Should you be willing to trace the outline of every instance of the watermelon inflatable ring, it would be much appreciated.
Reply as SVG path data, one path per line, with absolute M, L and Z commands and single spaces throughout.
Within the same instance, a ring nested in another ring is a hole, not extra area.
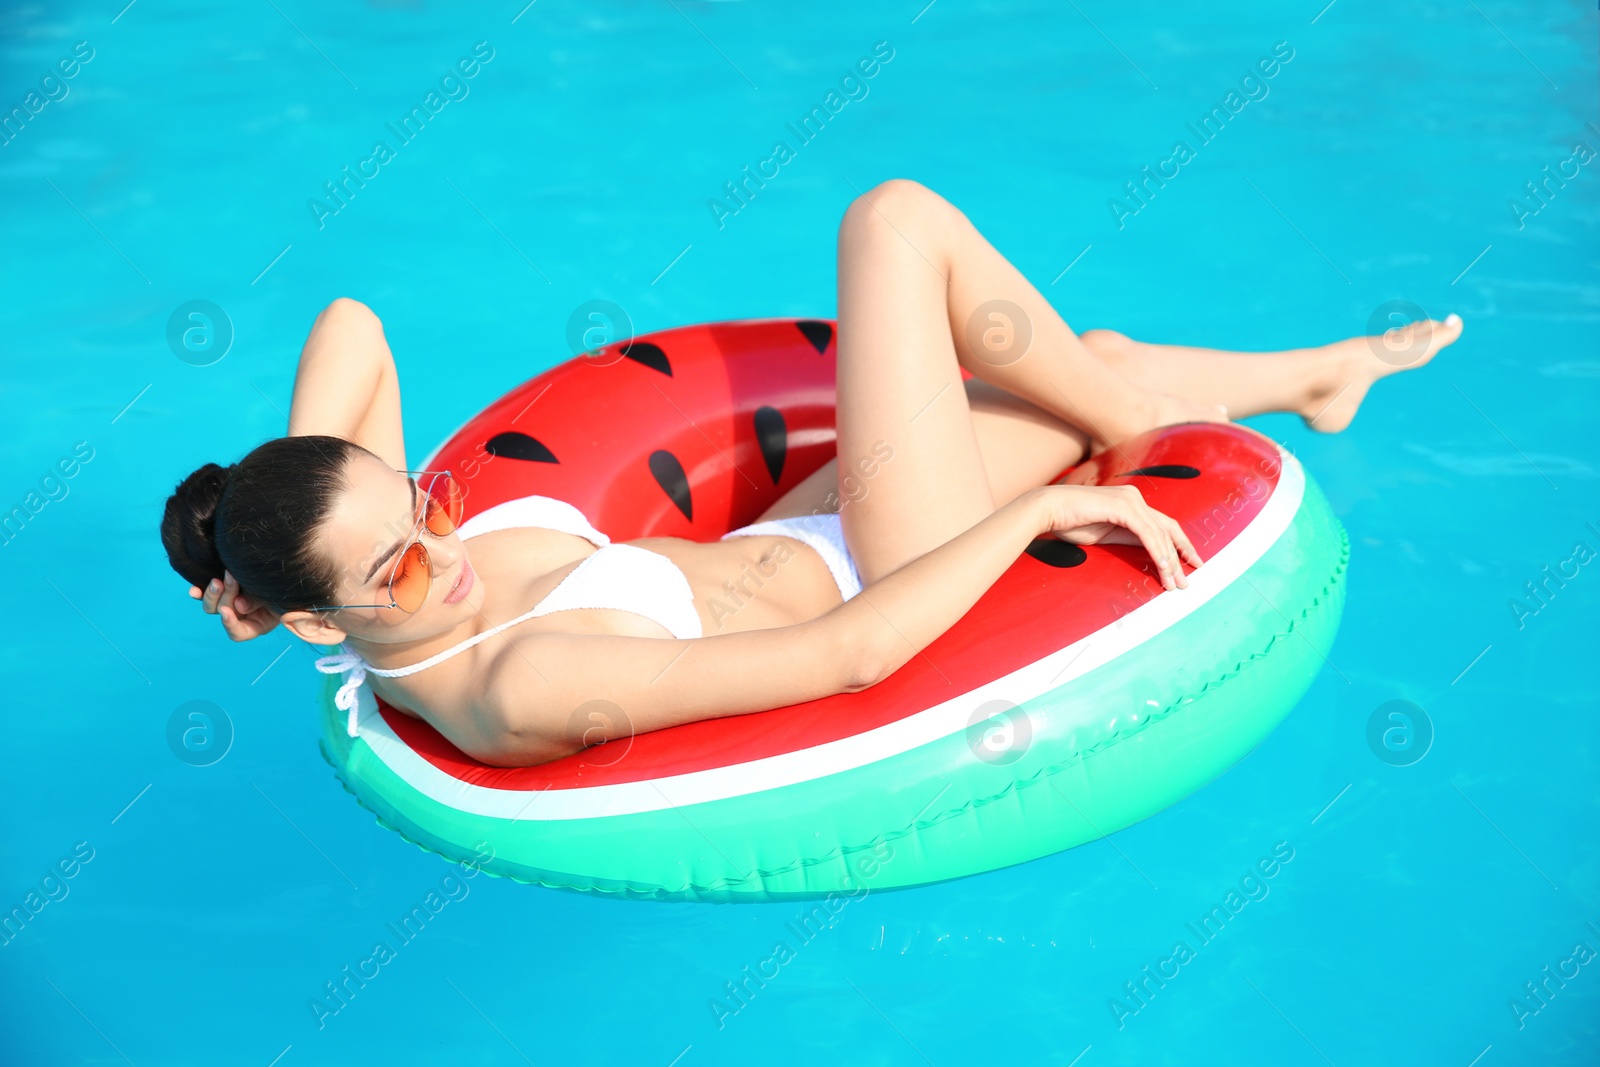
M 1240 425 L 1186 424 L 1153 430 L 1061 474 L 1060 482 L 1138 485 L 1149 504 L 1180 521 L 1206 561 L 1181 593 L 1164 592 L 1143 549 L 1037 539 L 960 621 L 889 678 L 871 688 L 759 713 L 696 722 L 606 743 L 540 766 L 498 769 L 467 757 L 426 724 L 391 710 L 362 686 L 353 738 L 328 680 L 323 697 L 323 752 L 346 787 L 390 829 L 446 858 L 528 883 L 637 898 L 726 901 L 855 896 L 868 890 L 916 886 L 1013 865 L 1098 839 L 1169 807 L 1242 759 L 1291 711 L 1322 667 L 1341 615 L 1349 542 L 1323 496 L 1291 454 Z M 662 535 L 707 541 L 748 522 L 834 455 L 834 324 L 785 319 L 683 326 L 592 351 L 535 376 L 466 423 L 422 467 L 452 470 L 469 482 L 468 514 L 522 495 L 540 494 L 571 502 L 615 541 Z

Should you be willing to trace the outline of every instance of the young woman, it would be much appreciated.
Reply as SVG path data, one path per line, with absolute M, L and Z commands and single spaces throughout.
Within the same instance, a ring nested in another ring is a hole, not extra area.
M 1170 590 L 1186 588 L 1185 568 L 1202 562 L 1177 522 L 1145 505 L 1137 489 L 1042 485 L 1082 457 L 1160 424 L 1296 411 L 1319 431 L 1343 430 L 1377 377 L 1422 364 L 1461 333 L 1460 319 L 1420 322 L 1383 339 L 1402 359 L 1378 358 L 1377 338 L 1356 338 L 1323 347 L 1257 354 L 1143 344 L 1106 330 L 1076 335 L 1030 283 L 950 204 L 914 181 L 891 180 L 860 197 L 845 212 L 838 235 L 837 456 L 774 504 L 757 523 L 713 544 L 658 537 L 614 545 L 573 507 L 543 496 L 508 502 L 464 523 L 447 475 L 407 471 L 397 373 L 377 316 L 354 300 L 338 299 L 318 316 L 300 359 L 287 437 L 267 442 L 227 470 L 211 463 L 185 479 L 168 502 L 161 533 L 173 566 L 236 642 L 285 626 L 308 643 L 345 646 L 343 707 L 363 680 L 397 710 L 425 720 L 467 754 L 496 766 L 538 764 L 603 740 L 700 719 L 745 714 L 875 685 L 958 620 L 1037 536 L 1143 545 Z M 714 618 L 709 607 L 727 579 L 776 559 L 786 561 L 739 612 Z M 832 511 L 841 459 L 848 469 L 893 450 L 850 506 Z M 983 329 L 1031 332 L 1027 344 L 988 346 Z

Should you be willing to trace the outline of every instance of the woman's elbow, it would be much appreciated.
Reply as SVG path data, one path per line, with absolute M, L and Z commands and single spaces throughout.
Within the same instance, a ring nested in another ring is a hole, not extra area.
M 495 767 L 509 768 L 533 766 L 549 762 L 580 751 L 585 747 L 581 741 L 571 742 L 564 738 L 551 736 L 548 732 L 497 716 L 494 721 L 483 723 L 472 738 L 455 742 L 464 753 L 476 761 Z
M 875 674 L 863 674 L 853 675 L 841 685 L 840 691 L 846 693 L 857 693 L 865 690 L 876 684 L 883 679 Z
M 516 768 L 534 766 L 550 762 L 581 750 L 582 746 L 565 747 L 541 742 L 532 743 L 515 738 L 504 738 L 490 744 L 461 750 L 467 755 L 478 762 L 498 768 Z
M 876 685 L 892 673 L 896 665 L 878 650 L 864 643 L 856 643 L 848 646 L 842 660 L 844 667 L 841 687 L 844 692 L 858 692 Z

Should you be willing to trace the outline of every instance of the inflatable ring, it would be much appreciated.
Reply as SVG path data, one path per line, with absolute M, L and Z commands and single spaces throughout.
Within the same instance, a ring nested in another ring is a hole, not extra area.
M 1143 549 L 1036 540 L 962 619 L 889 678 L 869 689 L 748 715 L 701 721 L 609 742 L 542 766 L 500 769 L 473 761 L 424 723 L 391 710 L 362 687 L 354 739 L 326 684 L 322 750 L 347 788 L 386 825 L 421 847 L 501 876 L 547 886 L 663 900 L 763 900 L 816 897 L 925 884 L 1016 864 L 1098 839 L 1167 808 L 1240 761 L 1293 709 L 1324 663 L 1341 615 L 1349 543 L 1323 496 L 1292 456 L 1261 435 L 1237 425 L 1187 424 L 1150 431 L 1063 473 L 1060 482 L 1138 486 L 1149 503 L 1180 521 L 1206 561 L 1183 591 L 1164 592 Z M 422 466 L 453 469 L 468 487 L 468 513 L 532 492 L 571 501 L 615 541 L 667 535 L 709 542 L 755 516 L 834 455 L 834 326 L 828 321 L 782 319 L 685 326 L 595 350 L 539 374 L 475 416 Z

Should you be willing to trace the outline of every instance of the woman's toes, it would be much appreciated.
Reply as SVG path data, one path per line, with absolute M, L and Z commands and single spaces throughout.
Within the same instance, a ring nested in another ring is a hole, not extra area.
M 1419 320 L 1402 327 L 1395 327 L 1366 339 L 1372 354 L 1390 367 L 1399 368 L 1413 365 L 1419 360 L 1426 357 L 1437 324 L 1430 320 Z
M 1394 370 L 1413 368 L 1427 362 L 1444 347 L 1455 341 L 1462 333 L 1463 323 L 1458 315 L 1451 313 L 1444 321 L 1422 320 L 1367 338 L 1372 353 Z M 1393 372 L 1386 369 L 1379 375 Z
M 1464 327 L 1464 323 L 1460 316 L 1451 312 L 1441 324 L 1435 336 L 1436 350 L 1452 343 L 1460 337 Z

